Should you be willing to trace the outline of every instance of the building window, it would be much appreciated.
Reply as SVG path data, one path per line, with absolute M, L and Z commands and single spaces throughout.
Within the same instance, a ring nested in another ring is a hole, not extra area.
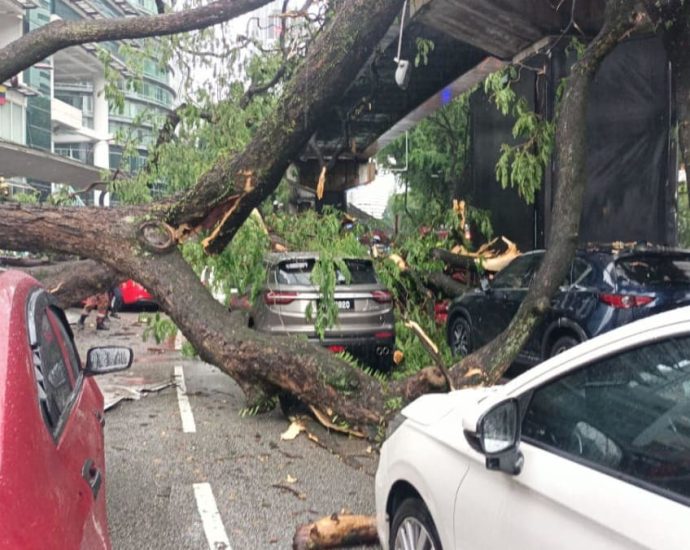
M 16 143 L 25 144 L 25 111 L 23 107 L 10 101 L 0 107 L 0 138 Z

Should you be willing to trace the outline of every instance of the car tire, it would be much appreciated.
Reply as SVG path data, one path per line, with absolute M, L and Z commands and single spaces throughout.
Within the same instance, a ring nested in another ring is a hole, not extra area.
M 549 353 L 549 357 L 553 357 L 579 344 L 579 340 L 573 336 L 568 335 L 559 337 L 552 346 Z
M 437 530 L 428 510 L 423 501 L 417 498 L 408 498 L 402 502 L 395 512 L 391 526 L 389 541 L 389 550 L 442 550 Z
M 471 332 L 471 328 L 469 323 L 464 317 L 458 316 L 452 319 L 448 335 L 448 342 L 452 352 L 453 356 L 466 356 L 472 351 Z
M 391 373 L 394 366 L 392 351 L 389 355 L 385 356 L 381 356 L 377 358 L 376 365 L 376 371 L 381 374 L 388 377 Z

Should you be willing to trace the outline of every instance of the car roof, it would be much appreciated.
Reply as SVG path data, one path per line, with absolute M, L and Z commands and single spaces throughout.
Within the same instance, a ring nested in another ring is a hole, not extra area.
M 272 264 L 276 264 L 283 261 L 302 260 L 315 260 L 319 258 L 319 252 L 300 251 L 295 252 L 278 252 L 268 253 L 265 257 L 265 262 Z M 362 261 L 371 259 L 364 257 L 359 258 L 355 257 L 343 257 L 342 260 L 357 260 Z
M 647 254 L 658 255 L 690 255 L 690 249 L 686 249 L 646 243 L 589 243 L 578 245 L 576 251 L 577 254 L 591 254 L 593 253 L 606 254 L 618 257 L 629 255 Z M 522 255 L 541 254 L 545 253 L 546 249 L 541 248 L 522 253 Z
M 22 347 L 21 343 L 26 336 L 26 327 L 24 322 L 26 299 L 31 291 L 39 286 L 38 282 L 30 276 L 17 270 L 0 272 L 0 429 L 2 429 L 4 421 L 7 382 L 8 377 L 16 380 L 17 373 L 25 370 L 27 365 L 33 368 L 31 364 L 28 345 Z
M 317 259 L 320 255 L 316 252 L 300 251 L 302 252 L 274 252 L 266 254 L 265 258 L 267 262 L 273 263 L 277 263 L 281 261 L 291 260 L 306 259 Z

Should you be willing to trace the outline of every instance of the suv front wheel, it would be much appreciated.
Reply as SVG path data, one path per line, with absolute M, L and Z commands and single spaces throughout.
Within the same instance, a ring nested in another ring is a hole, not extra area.
M 579 340 L 573 336 L 565 335 L 557 339 L 551 348 L 549 355 L 550 358 L 561 353 L 579 344 Z
M 449 345 L 454 356 L 466 356 L 472 351 L 471 338 L 471 331 L 469 323 L 465 318 L 458 316 L 451 321 L 449 332 Z

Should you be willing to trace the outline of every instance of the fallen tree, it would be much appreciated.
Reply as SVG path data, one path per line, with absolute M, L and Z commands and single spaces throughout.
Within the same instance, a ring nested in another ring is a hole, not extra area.
M 402 7 L 402 0 L 354 0 L 339 4 L 332 20 L 315 40 L 303 62 L 285 88 L 279 107 L 264 121 L 253 140 L 240 154 L 222 156 L 198 181 L 192 189 L 174 201 L 146 206 L 111 209 L 55 208 L 0 204 L 0 248 L 35 251 L 50 250 L 90 258 L 107 266 L 119 276 L 135 279 L 147 287 L 202 357 L 234 378 L 244 391 L 251 407 L 271 407 L 279 390 L 292 393 L 328 417 L 337 416 L 372 438 L 397 406 L 430 391 L 446 391 L 448 384 L 440 369 L 430 367 L 403 381 L 384 383 L 304 341 L 263 335 L 238 324 L 221 304 L 215 301 L 183 258 L 178 247 L 180 240 L 197 231 L 209 230 L 204 246 L 208 252 L 222 251 L 252 210 L 274 190 L 288 165 L 305 146 L 328 109 L 357 74 Z M 608 0 L 605 25 L 576 64 L 567 83 L 558 118 L 557 144 L 558 182 L 549 250 L 526 298 L 509 328 L 490 344 L 469 356 L 449 371 L 455 388 L 496 382 L 528 338 L 567 270 L 576 245 L 585 183 L 585 138 L 586 100 L 589 83 L 602 59 L 640 20 L 634 0 Z

